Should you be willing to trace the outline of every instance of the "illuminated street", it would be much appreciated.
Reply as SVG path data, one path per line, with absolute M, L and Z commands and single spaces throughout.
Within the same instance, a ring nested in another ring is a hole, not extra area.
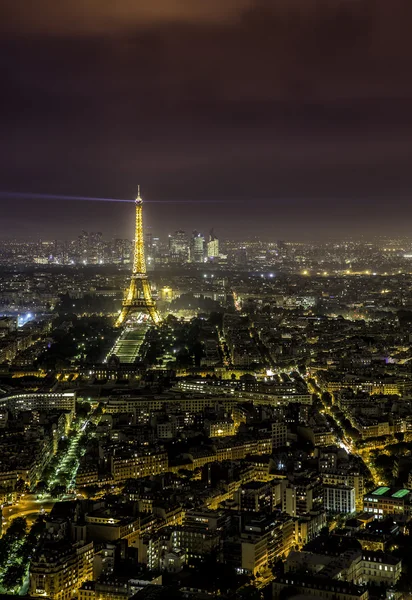
M 34 522 L 39 515 L 50 512 L 56 501 L 57 500 L 48 495 L 46 495 L 40 498 L 35 494 L 25 494 L 16 505 L 9 507 L 3 507 L 3 532 L 5 532 L 13 519 L 19 517 L 25 517 L 29 526 Z

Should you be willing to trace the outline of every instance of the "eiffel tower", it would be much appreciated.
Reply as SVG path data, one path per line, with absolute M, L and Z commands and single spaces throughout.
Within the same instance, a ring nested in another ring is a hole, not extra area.
M 144 250 L 143 223 L 142 213 L 143 209 L 143 201 L 140 195 L 140 186 L 138 186 L 138 195 L 135 201 L 136 213 L 134 255 L 133 269 L 129 287 L 126 289 L 121 312 L 117 320 L 116 325 L 118 327 L 125 323 L 130 316 L 135 313 L 147 313 L 155 325 L 160 324 L 161 318 L 157 309 L 156 304 L 152 296 L 150 283 L 147 274 Z

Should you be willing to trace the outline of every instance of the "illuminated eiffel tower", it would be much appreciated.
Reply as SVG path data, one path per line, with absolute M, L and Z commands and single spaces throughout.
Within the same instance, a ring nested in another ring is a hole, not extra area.
M 117 320 L 116 325 L 118 327 L 125 323 L 129 317 L 136 313 L 147 313 L 155 325 L 160 324 L 161 318 L 157 309 L 156 304 L 152 296 L 151 288 L 147 274 L 144 249 L 143 224 L 142 212 L 143 210 L 143 201 L 140 195 L 140 186 L 138 186 L 138 195 L 135 201 L 136 213 L 134 256 L 133 269 L 129 287 L 126 289 L 121 312 Z

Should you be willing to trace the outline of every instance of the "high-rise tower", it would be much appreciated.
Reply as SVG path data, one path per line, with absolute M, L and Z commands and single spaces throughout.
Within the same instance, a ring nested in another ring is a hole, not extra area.
M 169 257 L 172 262 L 187 262 L 189 257 L 189 241 L 188 237 L 184 231 L 178 229 L 174 234 L 169 236 Z
M 135 201 L 136 215 L 134 253 L 133 269 L 130 284 L 126 291 L 121 312 L 115 326 L 120 326 L 134 313 L 147 313 L 155 324 L 160 323 L 161 319 L 157 309 L 156 304 L 152 296 L 150 284 L 147 274 L 144 249 L 143 220 L 142 216 L 143 201 L 140 195 L 140 186 L 138 186 L 138 195 Z
M 207 255 L 210 260 L 219 256 L 219 241 L 214 232 L 213 227 L 211 231 L 210 230 L 209 240 L 207 244 Z
M 193 231 L 190 248 L 190 258 L 191 262 L 199 263 L 203 263 L 204 261 L 205 240 L 203 236 L 199 233 L 197 231 Z

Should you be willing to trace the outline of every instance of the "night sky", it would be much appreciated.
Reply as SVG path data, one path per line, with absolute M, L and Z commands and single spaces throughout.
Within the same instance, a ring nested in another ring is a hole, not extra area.
M 276 239 L 325 239 L 336 236 L 410 233 L 412 217 L 412 4 L 409 0 L 0 0 L 0 191 L 134 199 L 139 182 L 145 199 L 171 202 L 146 206 L 146 221 L 154 233 L 165 234 L 179 227 L 207 232 L 214 225 L 217 235 L 242 238 L 254 235 Z M 132 204 L 7 199 L 1 196 L 0 236 L 60 238 L 79 234 L 80 229 L 101 230 L 105 235 L 132 236 Z M 194 203 L 176 204 L 173 200 L 190 200 Z M 207 200 L 221 200 L 225 203 L 207 204 Z

